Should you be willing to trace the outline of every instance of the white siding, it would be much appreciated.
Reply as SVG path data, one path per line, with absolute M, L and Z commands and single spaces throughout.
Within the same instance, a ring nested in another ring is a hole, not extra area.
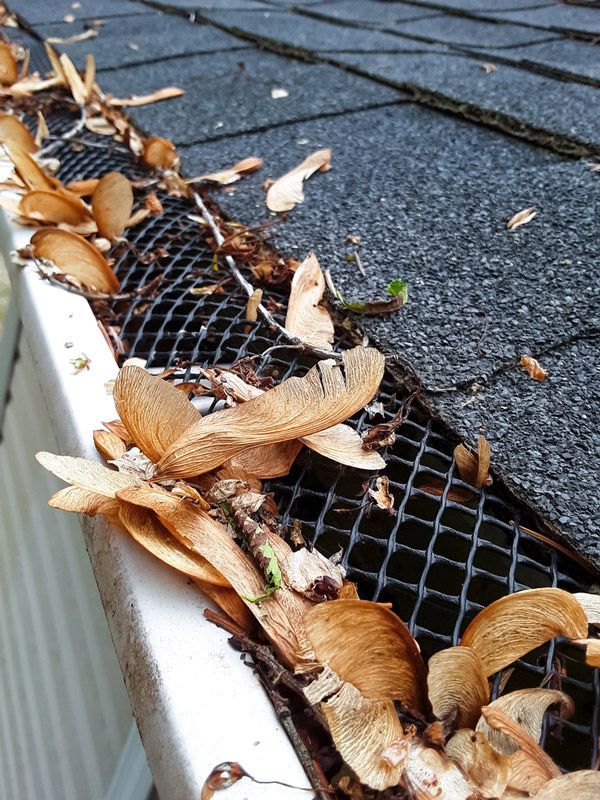
M 45 501 L 60 485 L 33 458 L 38 450 L 58 451 L 30 353 L 22 336 L 21 353 L 15 366 L 0 444 L 0 709 L 0 797 L 9 800 L 100 800 L 106 795 L 132 723 L 131 710 L 77 518 L 49 508 Z

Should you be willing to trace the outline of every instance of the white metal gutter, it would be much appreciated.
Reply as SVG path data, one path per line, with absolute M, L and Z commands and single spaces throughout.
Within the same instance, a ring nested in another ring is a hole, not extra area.
M 312 796 L 307 779 L 258 679 L 228 643 L 228 635 L 203 618 L 203 610 L 210 605 L 190 581 L 159 563 L 121 532 L 100 519 L 82 518 L 81 527 L 150 768 L 161 800 L 197 800 L 204 781 L 211 769 L 222 761 L 237 761 L 258 780 L 280 780 L 306 789 L 289 789 L 276 785 L 256 785 L 244 779 L 217 796 L 227 800 L 304 800 Z M 13 292 L 23 330 L 29 345 L 61 454 L 98 458 L 91 439 L 94 428 L 116 416 L 113 402 L 104 385 L 117 375 L 117 367 L 85 299 L 41 280 L 34 266 L 9 265 Z M 13 224 L 2 214 L 0 237 L 4 250 L 22 248 L 29 240 L 32 231 Z M 84 354 L 90 359 L 90 369 L 75 374 L 70 360 Z

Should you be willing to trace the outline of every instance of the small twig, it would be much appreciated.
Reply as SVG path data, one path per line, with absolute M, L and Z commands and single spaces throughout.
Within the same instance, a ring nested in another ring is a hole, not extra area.
M 239 361 L 253 361 L 259 358 L 265 358 L 273 352 L 279 350 L 292 350 L 316 356 L 325 359 L 332 359 L 339 362 L 342 360 L 341 354 L 336 352 L 317 348 L 302 342 L 296 344 L 282 344 L 271 346 L 261 353 L 242 357 L 244 358 Z
M 44 157 L 59 144 L 64 141 L 76 141 L 75 137 L 84 129 L 86 116 L 84 107 L 80 106 L 80 116 L 77 122 L 70 131 L 60 136 L 49 136 L 45 138 L 54 140 L 38 151 L 38 156 Z M 85 144 L 89 144 L 86 141 Z
M 362 276 L 366 277 L 366 273 L 363 267 L 361 259 L 358 251 L 355 251 L 354 254 L 355 261 L 358 268 Z

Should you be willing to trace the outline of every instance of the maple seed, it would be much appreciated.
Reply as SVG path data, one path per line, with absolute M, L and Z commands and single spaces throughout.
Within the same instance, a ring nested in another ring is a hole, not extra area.
M 523 225 L 531 221 L 536 216 L 537 212 L 536 207 L 532 206 L 521 211 L 516 214 L 507 222 L 506 227 L 510 230 L 514 230 Z

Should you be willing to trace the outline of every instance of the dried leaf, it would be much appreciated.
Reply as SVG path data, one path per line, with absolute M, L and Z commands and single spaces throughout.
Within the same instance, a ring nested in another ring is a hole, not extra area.
M 109 172 L 101 178 L 91 198 L 92 212 L 100 234 L 113 242 L 122 236 L 132 212 L 133 204 L 133 191 L 130 181 L 124 176 L 117 172 Z
M 308 344 L 321 349 L 331 349 L 334 338 L 334 326 L 328 311 L 318 304 L 322 301 L 325 288 L 325 280 L 315 253 L 310 253 L 306 259 L 296 270 L 292 281 L 285 326 L 287 330 Z
M 86 286 L 90 288 L 108 293 L 116 292 L 119 288 L 119 281 L 110 267 L 108 262 L 95 246 L 79 235 L 64 230 L 52 228 L 42 228 L 32 236 L 31 242 L 36 257 L 48 259 L 62 272 L 72 276 Z
M 142 158 L 147 165 L 154 168 L 163 169 L 168 169 L 174 166 L 177 161 L 177 154 L 175 146 L 170 140 L 159 137 L 154 137 L 143 140 L 143 147 Z
M 95 38 L 98 34 L 98 30 L 90 28 L 85 31 L 68 37 L 47 37 L 46 41 L 50 44 L 58 44 L 67 45 Z
M 536 800 L 565 800 L 565 798 L 573 798 L 573 800 L 597 800 L 600 795 L 600 772 L 593 770 L 580 770 L 552 779 L 535 796 Z
M 132 537 L 136 541 L 146 550 L 160 560 L 176 570 L 200 582 L 202 589 L 205 583 L 230 589 L 230 584 L 208 561 L 201 556 L 188 550 L 159 522 L 153 512 L 121 501 L 119 512 L 120 523 Z
M 374 349 L 358 347 L 343 353 L 344 371 L 332 361 L 321 361 L 302 378 L 291 378 L 283 382 L 269 392 L 233 408 L 222 410 L 203 418 L 167 450 L 159 465 L 159 473 L 164 477 L 183 477 L 207 472 L 252 447 L 303 437 L 326 429 L 349 417 L 371 400 L 378 388 L 383 374 L 384 356 Z
M 239 180 L 243 174 L 249 174 L 256 171 L 262 167 L 263 163 L 261 159 L 256 157 L 248 157 L 238 162 L 231 167 L 215 172 L 201 175 L 191 179 L 186 180 L 186 183 L 192 183 L 204 181 L 216 183 L 223 185 L 228 185 Z
M 395 497 L 389 492 L 389 478 L 386 476 L 381 476 L 376 479 L 376 489 L 369 489 L 368 492 L 371 497 L 375 500 L 379 508 L 388 511 L 393 514 L 395 513 L 393 509 Z
M 223 762 L 213 769 L 203 785 L 201 792 L 200 800 L 212 800 L 215 791 L 219 791 L 223 789 L 228 788 L 246 775 L 244 769 L 236 762 Z
M 463 481 L 472 485 L 478 488 L 491 485 L 492 481 L 489 471 L 491 456 L 489 444 L 484 436 L 478 436 L 478 453 L 476 454 L 461 444 L 456 447 L 454 451 L 454 456 L 460 477 Z
M 517 213 L 508 221 L 506 225 L 509 230 L 513 230 L 530 221 L 536 216 L 537 212 L 536 207 L 532 206 Z
M 107 497 L 98 493 L 73 486 L 68 486 L 55 493 L 48 501 L 49 506 L 68 512 L 83 513 L 89 516 L 104 515 L 112 522 L 119 524 L 119 510 L 121 503 L 113 497 Z
M 247 302 L 245 316 L 245 320 L 255 322 L 258 317 L 258 308 L 262 301 L 263 291 L 262 289 L 255 289 L 252 293 Z
M 280 559 L 282 578 L 289 587 L 318 603 L 327 600 L 338 599 L 344 582 L 345 570 L 340 566 L 334 564 L 316 550 L 308 550 L 305 546 L 295 552 L 291 552 L 284 558 Z
M 124 489 L 141 485 L 141 481 L 131 473 L 119 472 L 109 469 L 98 462 L 82 458 L 56 455 L 46 452 L 40 452 L 36 454 L 36 458 L 40 464 L 59 478 L 75 487 L 107 497 L 114 498 L 117 492 Z
M 490 676 L 537 647 L 557 636 L 563 636 L 573 639 L 584 638 L 587 634 L 587 617 L 581 606 L 571 594 L 558 588 L 543 588 L 522 591 L 500 598 L 481 611 L 472 621 L 463 634 L 461 645 L 473 648 L 480 657 L 486 676 Z
M 167 381 L 153 376 L 144 369 L 134 366 L 126 366 L 121 369 L 116 380 L 113 394 L 116 408 L 120 418 L 135 444 L 154 462 L 158 461 L 166 450 L 191 427 L 201 419 L 201 415 L 183 393 Z
M 303 186 L 303 181 L 308 179 L 316 170 L 325 171 L 330 168 L 331 154 L 331 149 L 325 149 L 314 152 L 310 155 L 298 166 L 275 181 L 268 190 L 266 198 L 266 205 L 272 212 L 282 212 L 291 210 L 295 205 L 304 201 Z
M 28 127 L 14 114 L 0 114 L 0 142 L 27 153 L 33 153 L 37 151 L 38 147 Z
M 90 213 L 83 203 L 75 196 L 70 195 L 63 191 L 54 190 L 50 191 L 42 190 L 35 190 L 29 192 L 22 197 L 19 204 L 19 212 L 24 216 L 47 223 L 56 224 L 65 224 L 73 226 L 82 225 L 91 221 Z
M 461 728 L 470 728 L 476 725 L 481 713 L 481 708 L 489 701 L 490 689 L 482 664 L 475 650 L 462 646 L 455 646 L 443 650 L 435 654 L 429 659 L 427 680 L 429 697 L 435 716 L 439 719 L 443 719 L 453 712 L 456 712 L 456 727 Z
M 522 355 L 519 361 L 520 366 L 528 373 L 530 377 L 537 381 L 543 382 L 548 376 L 548 372 L 541 366 L 537 360 L 532 357 L 527 355 Z
M 6 86 L 10 86 L 16 82 L 19 76 L 18 65 L 13 53 L 11 45 L 7 43 L 0 42 L 0 85 Z
M 446 754 L 457 763 L 463 771 L 479 789 L 484 798 L 499 798 L 505 790 L 511 774 L 511 766 L 509 758 L 497 752 L 482 733 L 467 729 L 463 729 L 458 731 L 448 742 L 446 746 Z
M 146 95 L 134 95 L 128 98 L 109 98 L 108 105 L 115 107 L 137 107 L 173 98 L 184 94 L 184 90 L 174 86 L 169 86 Z
M 108 430 L 100 429 L 93 432 L 93 437 L 95 446 L 98 451 L 103 457 L 107 461 L 115 460 L 121 458 L 125 453 L 127 448 L 124 442 L 114 433 Z
M 409 709 L 425 713 L 428 707 L 425 667 L 417 644 L 400 618 L 384 605 L 364 600 L 337 600 L 316 605 L 307 614 L 305 620 L 306 635 L 320 663 L 329 667 L 343 681 L 352 684 L 364 698 L 375 700 L 399 700 Z
M 17 148 L 7 145 L 6 147 L 7 153 L 13 164 L 18 175 L 29 190 L 38 190 L 53 191 L 60 188 L 60 183 L 55 179 L 47 175 L 31 155 Z
M 547 710 L 554 705 L 560 705 L 561 716 L 571 717 L 574 711 L 574 705 L 570 697 L 561 691 L 541 688 L 531 688 L 514 691 L 497 699 L 490 704 L 488 708 L 500 711 L 516 722 L 537 742 L 541 740 L 543 722 Z M 519 748 L 512 738 L 499 731 L 492 729 L 482 717 L 477 724 L 476 730 L 484 734 L 497 751 L 509 756 Z
M 86 87 L 72 61 L 66 53 L 62 53 L 59 58 L 60 63 L 64 75 L 74 100 L 78 105 L 83 106 L 87 101 L 87 96 Z

